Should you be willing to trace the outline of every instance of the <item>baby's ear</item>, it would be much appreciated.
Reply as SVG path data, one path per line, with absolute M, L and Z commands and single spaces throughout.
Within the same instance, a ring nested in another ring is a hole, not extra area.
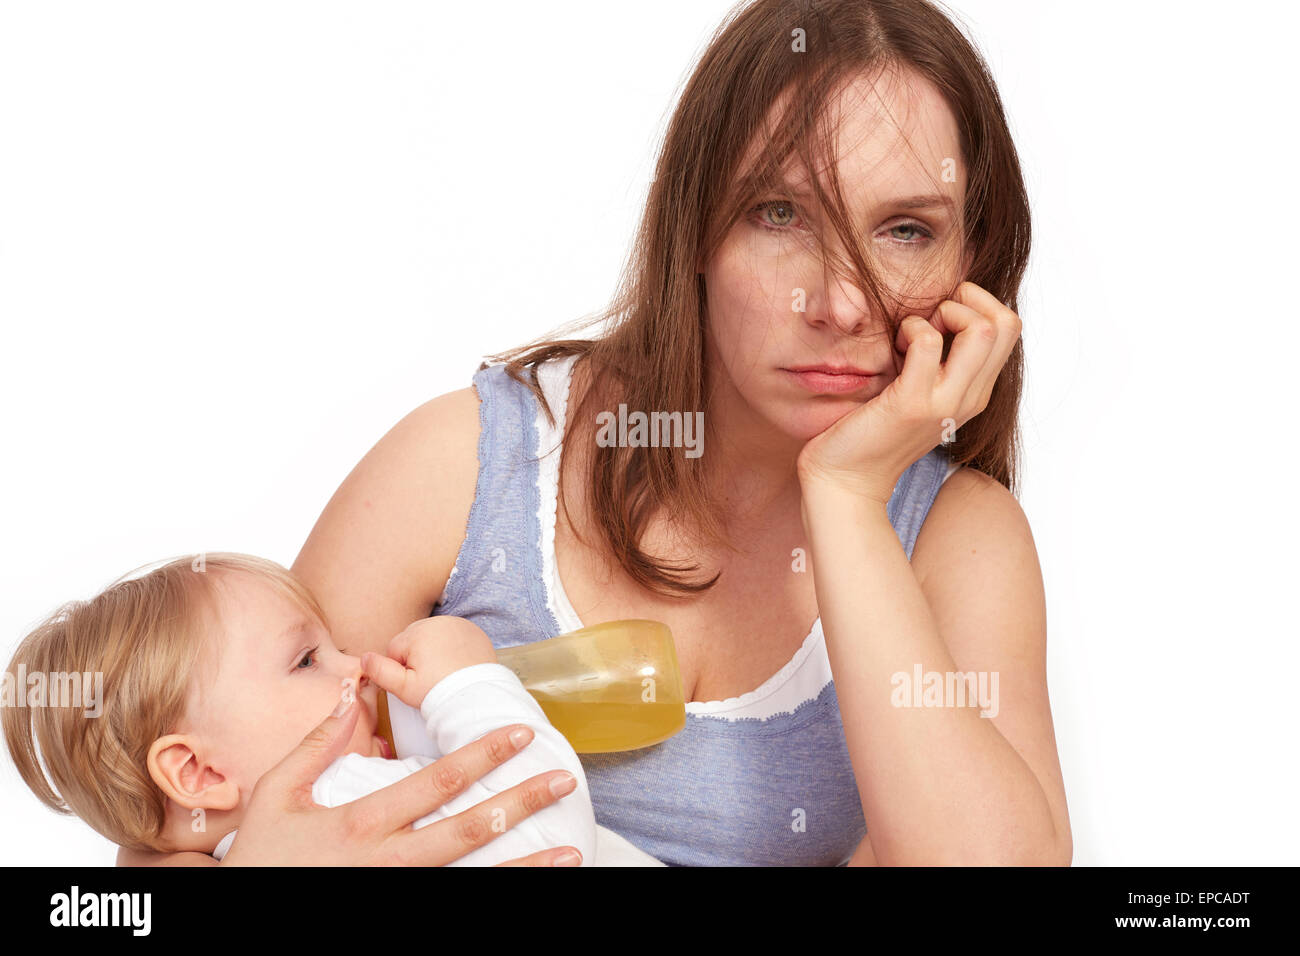
M 205 761 L 202 743 L 196 735 L 170 734 L 155 740 L 147 756 L 147 767 L 153 781 L 170 800 L 187 809 L 203 808 L 207 810 L 226 811 L 236 809 L 239 804 L 239 789 L 236 783 L 226 778 Z

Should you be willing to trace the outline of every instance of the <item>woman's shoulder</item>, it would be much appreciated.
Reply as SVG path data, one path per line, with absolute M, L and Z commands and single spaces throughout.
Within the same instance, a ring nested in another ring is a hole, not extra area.
M 466 512 L 473 496 L 480 428 L 480 398 L 474 385 L 436 396 L 413 410 L 391 428 L 361 464 L 381 477 L 398 478 L 394 490 L 411 498 L 411 503 L 426 502 L 445 508 L 464 503 Z
M 424 517 L 428 534 L 425 542 L 435 560 L 434 574 L 440 594 L 461 545 L 476 492 L 479 447 L 481 399 L 474 385 L 441 394 L 413 410 L 391 433 L 395 446 L 377 462 L 382 478 L 392 478 L 391 486 L 402 498 L 400 511 Z
M 990 553 L 1021 554 L 1027 563 L 1034 549 L 1031 527 L 1019 501 L 1004 485 L 973 467 L 966 466 L 956 469 L 942 484 L 930 508 L 915 544 L 911 560 L 919 579 L 926 577 L 935 570 L 971 560 L 973 556 Z

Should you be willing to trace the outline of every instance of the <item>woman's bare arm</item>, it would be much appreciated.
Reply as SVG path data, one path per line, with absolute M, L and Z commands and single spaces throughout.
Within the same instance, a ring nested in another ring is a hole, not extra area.
M 846 865 L 851 867 L 866 866 L 879 866 L 878 862 L 875 857 L 874 852 L 871 845 L 869 836 L 865 836 L 849 860 Z
M 342 483 L 318 519 L 292 568 L 317 598 L 325 612 L 335 645 L 359 656 L 365 651 L 384 652 L 388 641 L 415 620 L 429 615 L 444 589 L 465 534 L 478 474 L 479 400 L 473 387 L 442 395 L 417 408 L 395 425 L 364 457 Z
M 998 482 L 963 468 L 944 485 L 930 510 L 909 563 L 881 503 L 860 501 L 850 493 L 805 485 L 804 505 L 829 656 L 844 720 L 845 734 L 871 836 L 854 853 L 853 863 L 1069 865 L 1072 848 L 1066 801 L 1047 697 L 1045 658 L 1046 628 L 1042 579 L 1028 524 L 1015 499 Z M 941 706 L 917 710 L 897 709 L 893 675 L 911 677 L 916 667 L 945 676 L 974 673 L 996 680 L 988 715 L 972 706 Z

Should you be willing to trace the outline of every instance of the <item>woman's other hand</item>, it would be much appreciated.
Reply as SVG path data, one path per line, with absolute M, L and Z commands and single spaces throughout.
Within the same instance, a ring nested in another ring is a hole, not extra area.
M 507 829 L 573 791 L 576 782 L 564 771 L 540 774 L 454 816 L 413 831 L 411 824 L 464 791 L 467 786 L 509 759 L 530 742 L 534 732 L 521 725 L 505 726 L 447 755 L 413 775 L 355 801 L 330 809 L 315 804 L 311 795 L 313 782 L 342 752 L 353 731 L 360 711 L 354 700 L 341 715 L 332 715 L 313 730 L 291 754 L 256 783 L 236 839 L 220 865 L 396 865 L 437 866 L 452 862 L 504 832 L 492 827 L 494 809 L 505 810 Z M 124 849 L 119 852 L 118 865 L 192 865 L 214 861 L 203 853 L 153 854 Z M 498 865 L 507 866 L 579 866 L 582 857 L 575 847 L 556 847 Z M 569 780 L 557 795 L 548 785 L 557 778 Z M 512 742 L 511 732 L 519 730 L 524 734 Z
M 573 778 L 562 771 L 538 775 L 499 795 L 491 805 L 486 801 L 456 815 L 414 831 L 410 824 L 460 794 L 469 784 L 513 756 L 532 739 L 532 730 L 519 726 L 501 728 L 448 755 L 411 776 L 356 801 L 332 808 L 316 806 L 311 797 L 312 783 L 342 751 L 353 730 L 360 711 L 353 700 L 341 716 L 330 715 L 288 757 L 258 781 L 236 839 L 222 863 L 232 865 L 444 865 L 499 836 L 491 821 L 494 808 L 505 810 L 507 829 L 560 798 L 547 787 L 554 778 Z M 559 865 L 565 848 L 548 851 L 551 865 Z M 512 730 L 524 730 L 522 738 L 511 741 Z M 541 865 L 533 854 L 532 865 Z
M 930 320 L 914 315 L 902 320 L 894 347 L 906 357 L 901 373 L 879 394 L 807 442 L 799 455 L 798 470 L 802 482 L 830 482 L 886 505 L 904 471 L 933 448 L 950 440 L 955 431 L 987 408 L 995 382 L 1019 338 L 1023 324 L 1017 315 L 984 289 L 969 281 L 961 283 L 953 298 L 939 303 Z M 957 333 L 946 361 L 941 363 L 944 333 Z

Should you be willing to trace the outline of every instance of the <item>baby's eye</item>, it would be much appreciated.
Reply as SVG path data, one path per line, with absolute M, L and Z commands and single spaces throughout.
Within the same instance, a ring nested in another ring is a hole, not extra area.
M 310 669 L 315 666 L 315 657 L 319 649 L 319 645 L 306 652 L 301 660 L 299 661 L 296 669 Z

